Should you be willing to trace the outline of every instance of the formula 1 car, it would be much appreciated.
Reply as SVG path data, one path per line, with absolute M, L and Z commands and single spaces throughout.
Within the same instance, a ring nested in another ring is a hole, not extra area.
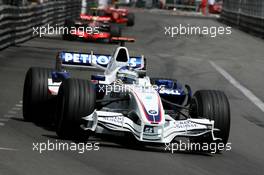
M 69 19 L 65 20 L 65 26 L 67 30 L 65 32 L 64 30 L 63 39 L 66 40 L 73 40 L 79 38 L 81 38 L 85 40 L 93 41 L 97 41 L 112 42 L 112 37 L 120 37 L 121 35 L 121 30 L 120 26 L 116 25 L 117 24 L 110 23 L 110 18 L 97 16 L 85 15 L 81 14 L 79 19 L 72 20 L 74 19 Z
M 130 56 L 127 48 L 123 46 L 119 46 L 115 51 L 112 56 L 103 54 L 64 52 L 60 52 L 57 58 L 55 69 L 39 68 L 30 68 L 26 75 L 24 87 L 23 102 L 23 115 L 25 120 L 41 123 L 49 121 L 47 117 L 55 113 L 55 117 L 50 119 L 55 123 L 55 128 L 57 135 L 61 138 L 80 138 L 92 133 L 116 134 L 117 133 L 130 134 L 141 143 L 148 144 L 161 144 L 173 142 L 176 137 L 186 137 L 195 143 L 205 142 L 210 143 L 221 143 L 226 144 L 228 140 L 230 127 L 230 109 L 228 100 L 224 92 L 213 90 L 199 90 L 193 96 L 191 89 L 188 85 L 182 86 L 178 80 L 151 78 L 146 75 L 146 61 L 144 56 Z M 101 75 L 92 75 L 91 80 L 87 79 L 79 79 L 71 78 L 70 72 L 65 69 L 100 69 L 105 72 Z M 124 38 L 118 38 L 117 40 L 127 40 Z
M 134 13 L 129 12 L 128 9 L 123 8 L 119 8 L 111 7 L 112 6 L 105 8 L 92 8 L 89 10 L 93 11 L 97 11 L 98 15 L 101 17 L 106 17 L 110 18 L 110 19 L 112 23 L 121 24 L 126 24 L 128 26 L 133 26 L 135 23 L 135 17 Z
M 222 0 L 217 0 L 214 4 L 210 5 L 209 4 L 208 10 L 209 8 L 209 13 L 214 14 L 221 14 L 222 10 L 223 2 Z

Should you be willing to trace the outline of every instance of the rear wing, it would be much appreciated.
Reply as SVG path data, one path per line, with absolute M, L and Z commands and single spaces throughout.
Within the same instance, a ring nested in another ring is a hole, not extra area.
M 60 71 L 64 68 L 75 68 L 96 69 L 106 69 L 106 68 L 110 61 L 111 57 L 111 55 L 105 54 L 94 54 L 91 50 L 91 53 L 85 53 L 69 52 L 65 52 L 63 51 L 58 54 L 56 62 L 56 71 Z M 129 61 L 129 65 L 135 70 L 141 72 L 145 72 L 146 70 L 146 60 L 143 55 L 141 56 L 130 56 Z
M 124 37 L 113 37 L 111 38 L 112 42 L 116 42 L 120 44 L 120 46 L 125 46 L 125 43 L 128 42 L 135 42 L 135 39 L 134 38 Z
M 92 20 L 96 21 L 107 22 L 111 21 L 111 18 L 110 17 L 92 16 L 93 15 L 80 14 L 80 18 L 84 20 L 88 20 L 91 21 Z

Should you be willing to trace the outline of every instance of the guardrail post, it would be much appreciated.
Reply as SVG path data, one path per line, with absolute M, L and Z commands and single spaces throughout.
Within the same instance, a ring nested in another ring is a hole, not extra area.
M 81 12 L 82 14 L 86 14 L 87 10 L 87 4 L 86 0 L 82 0 L 82 7 Z
M 241 9 L 242 0 L 239 0 L 238 8 L 237 17 L 237 25 L 239 26 L 240 25 L 240 21 Z
M 14 9 L 15 13 L 11 16 L 13 17 L 11 21 L 11 22 L 10 26 L 11 30 L 10 45 L 16 45 L 16 40 L 15 42 L 16 36 L 16 28 L 15 21 L 13 20 L 17 19 L 19 15 L 18 9 L 16 9 L 15 11 Z M 15 17 L 15 19 L 14 18 Z

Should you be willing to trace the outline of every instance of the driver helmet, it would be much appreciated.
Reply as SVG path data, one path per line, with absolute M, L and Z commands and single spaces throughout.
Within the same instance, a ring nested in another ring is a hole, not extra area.
M 136 83 L 138 79 L 138 73 L 132 70 L 129 70 L 126 66 L 125 68 L 121 68 L 117 73 L 117 79 L 122 80 L 123 83 L 130 84 Z

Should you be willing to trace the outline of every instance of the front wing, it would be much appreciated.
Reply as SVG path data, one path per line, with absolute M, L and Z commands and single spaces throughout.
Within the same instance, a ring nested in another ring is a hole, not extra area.
M 120 113 L 105 111 L 95 111 L 90 115 L 82 118 L 87 121 L 87 125 L 80 126 L 85 130 L 91 130 L 97 132 L 98 125 L 102 126 L 107 129 L 112 131 L 129 132 L 133 134 L 137 140 L 144 142 L 169 143 L 176 137 L 182 136 L 185 137 L 197 137 L 208 133 L 212 135 L 213 140 L 217 140 L 220 138 L 215 138 L 214 131 L 217 131 L 219 129 L 214 128 L 214 122 L 207 119 L 193 119 L 179 120 L 175 120 L 168 115 L 165 115 L 166 119 L 165 123 L 161 125 L 155 124 L 150 125 L 142 122 L 139 124 L 135 123 L 129 118 Z

